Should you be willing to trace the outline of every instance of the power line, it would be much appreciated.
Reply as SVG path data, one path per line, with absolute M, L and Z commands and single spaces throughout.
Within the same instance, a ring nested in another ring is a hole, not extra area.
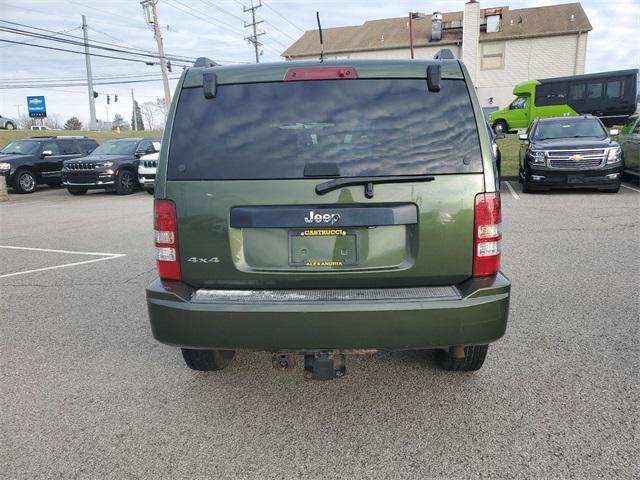
M 37 38 L 40 39 L 77 46 L 85 47 L 85 42 L 71 39 L 58 38 L 53 36 L 11 27 L 0 26 L 0 30 L 7 33 Z M 143 53 L 131 51 L 130 49 L 116 48 L 98 45 L 94 42 L 87 45 L 94 49 L 103 50 L 116 53 L 121 53 L 133 56 L 146 57 L 150 57 L 155 60 L 160 58 L 159 54 L 149 53 Z M 171 56 L 167 56 L 167 58 L 175 62 L 191 64 L 195 59 L 193 58 L 187 59 Z M 28 28 L 43 30 L 36 27 L 25 26 Z M 0 20 L 0 22 L 11 23 L 15 22 L 7 22 Z M 73 36 L 67 35 L 68 36 L 73 38 Z
M 182 3 L 178 0 L 170 0 L 177 4 L 169 3 L 169 0 L 165 0 L 165 4 L 171 6 L 171 7 L 207 23 L 212 24 L 216 23 L 220 25 L 224 29 L 233 34 L 243 36 L 244 34 L 237 31 L 231 26 L 209 15 L 199 11 L 193 8 L 188 5 Z M 187 8 L 193 12 L 183 9 Z
M 88 86 L 86 82 L 84 84 L 80 83 L 71 84 L 67 83 L 35 84 L 0 84 L 0 89 L 10 89 L 33 88 L 42 88 Z M 127 84 L 151 82 L 162 81 L 161 77 L 153 79 L 126 80 L 120 81 L 94 82 L 93 85 L 112 85 Z M 169 80 L 179 80 L 179 75 L 174 77 L 169 77 Z
M 295 28 L 299 30 L 304 34 L 305 30 L 292 22 L 272 7 L 266 3 L 263 2 L 263 5 L 273 12 L 285 21 Z
M 0 78 L 0 83 L 14 82 L 22 84 L 31 83 L 39 83 L 62 82 L 62 81 L 69 82 L 74 82 L 86 80 L 86 77 L 40 77 L 18 78 L 6 78 Z M 97 80 L 109 80 L 125 78 L 126 79 L 138 79 L 148 77 L 158 77 L 158 73 L 143 73 L 139 74 L 106 75 L 93 76 L 93 78 Z
M 69 29 L 58 32 L 53 32 L 53 35 L 63 35 L 72 31 L 74 31 L 80 29 L 80 27 L 76 27 Z M 12 46 L 10 45 L 2 45 L 0 48 L 6 48 Z M 33 40 L 26 42 L 28 43 L 32 43 L 37 41 L 39 39 L 35 39 Z

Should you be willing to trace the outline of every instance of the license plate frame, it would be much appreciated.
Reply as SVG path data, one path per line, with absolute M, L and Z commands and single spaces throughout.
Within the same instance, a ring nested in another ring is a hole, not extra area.
M 289 229 L 288 234 L 288 254 L 290 267 L 322 268 L 358 266 L 359 262 L 359 236 L 357 230 L 337 228 L 317 228 L 315 229 Z M 316 251 L 311 251 L 308 255 L 303 257 L 300 252 L 294 252 L 294 249 L 300 250 L 306 246 L 314 246 Z M 321 255 L 317 250 L 326 249 L 330 247 L 334 250 L 334 255 Z M 340 249 L 340 258 L 334 258 L 336 247 Z M 330 244 L 333 239 L 333 246 Z

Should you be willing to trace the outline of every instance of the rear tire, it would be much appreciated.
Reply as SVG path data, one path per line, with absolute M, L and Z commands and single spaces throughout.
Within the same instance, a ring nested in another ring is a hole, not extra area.
M 37 186 L 37 180 L 36 175 L 32 172 L 28 170 L 20 170 L 14 175 L 13 186 L 13 190 L 21 194 L 27 194 L 32 193 L 36 190 Z
M 202 350 L 182 348 L 181 351 L 186 365 L 191 369 L 199 371 L 214 371 L 221 370 L 228 366 L 234 357 L 235 355 L 235 351 L 229 350 Z
M 12 122 L 7 122 L 5 126 L 6 129 L 9 130 L 14 130 L 16 127 L 14 123 Z
M 453 357 L 450 351 L 446 350 L 438 350 L 438 358 L 442 368 L 449 371 L 477 371 L 482 367 L 486 357 L 488 349 L 488 345 L 464 346 L 465 357 L 461 359 Z
M 122 170 L 116 181 L 116 186 L 115 190 L 118 195 L 128 195 L 133 193 L 135 189 L 135 184 L 136 180 L 132 172 L 128 170 Z
M 522 192 L 530 194 L 534 192 L 535 191 L 530 188 L 529 183 L 526 179 L 523 179 L 522 182 Z
M 79 196 L 83 195 L 87 193 L 88 189 L 84 188 L 67 188 L 68 192 L 69 193 L 74 196 Z
M 508 128 L 507 123 L 503 120 L 497 120 L 492 126 L 494 133 L 498 134 L 502 133 L 506 134 L 508 132 Z

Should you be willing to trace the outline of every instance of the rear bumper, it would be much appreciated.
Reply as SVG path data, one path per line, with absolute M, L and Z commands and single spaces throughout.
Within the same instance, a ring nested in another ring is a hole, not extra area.
M 160 342 L 180 347 L 243 350 L 290 351 L 370 349 L 389 350 L 427 349 L 455 345 L 485 344 L 497 340 L 505 333 L 509 306 L 510 282 L 503 274 L 492 277 L 470 279 L 452 288 L 457 293 L 455 297 L 411 298 L 379 298 L 373 301 L 341 300 L 301 301 L 271 301 L 246 303 L 197 300 L 194 289 L 182 283 L 156 280 L 146 289 L 148 308 L 153 335 Z
M 623 170 L 622 164 L 615 164 L 610 167 L 587 170 L 564 170 L 545 168 L 532 168 L 530 165 L 525 172 L 526 179 L 528 183 L 527 187 L 531 189 L 539 188 L 543 189 L 556 187 L 557 188 L 599 188 L 614 187 L 620 183 L 622 170 Z

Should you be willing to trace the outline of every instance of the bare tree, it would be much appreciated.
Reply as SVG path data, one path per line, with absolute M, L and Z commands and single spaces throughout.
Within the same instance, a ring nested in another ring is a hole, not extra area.
M 50 115 L 45 119 L 44 120 L 44 125 L 51 129 L 62 129 L 62 122 L 59 115 L 55 114 L 51 115 Z
M 141 113 L 149 130 L 154 130 L 155 128 L 156 117 L 158 109 L 156 102 L 143 102 L 140 106 Z
M 156 101 L 145 102 L 140 105 L 140 108 L 142 115 L 149 130 L 162 130 L 166 121 L 166 115 L 164 107 L 164 102 L 161 98 Z
M 17 124 L 18 128 L 23 129 L 30 129 L 31 126 L 36 125 L 36 119 L 32 118 L 25 114 L 22 114 L 17 120 Z

